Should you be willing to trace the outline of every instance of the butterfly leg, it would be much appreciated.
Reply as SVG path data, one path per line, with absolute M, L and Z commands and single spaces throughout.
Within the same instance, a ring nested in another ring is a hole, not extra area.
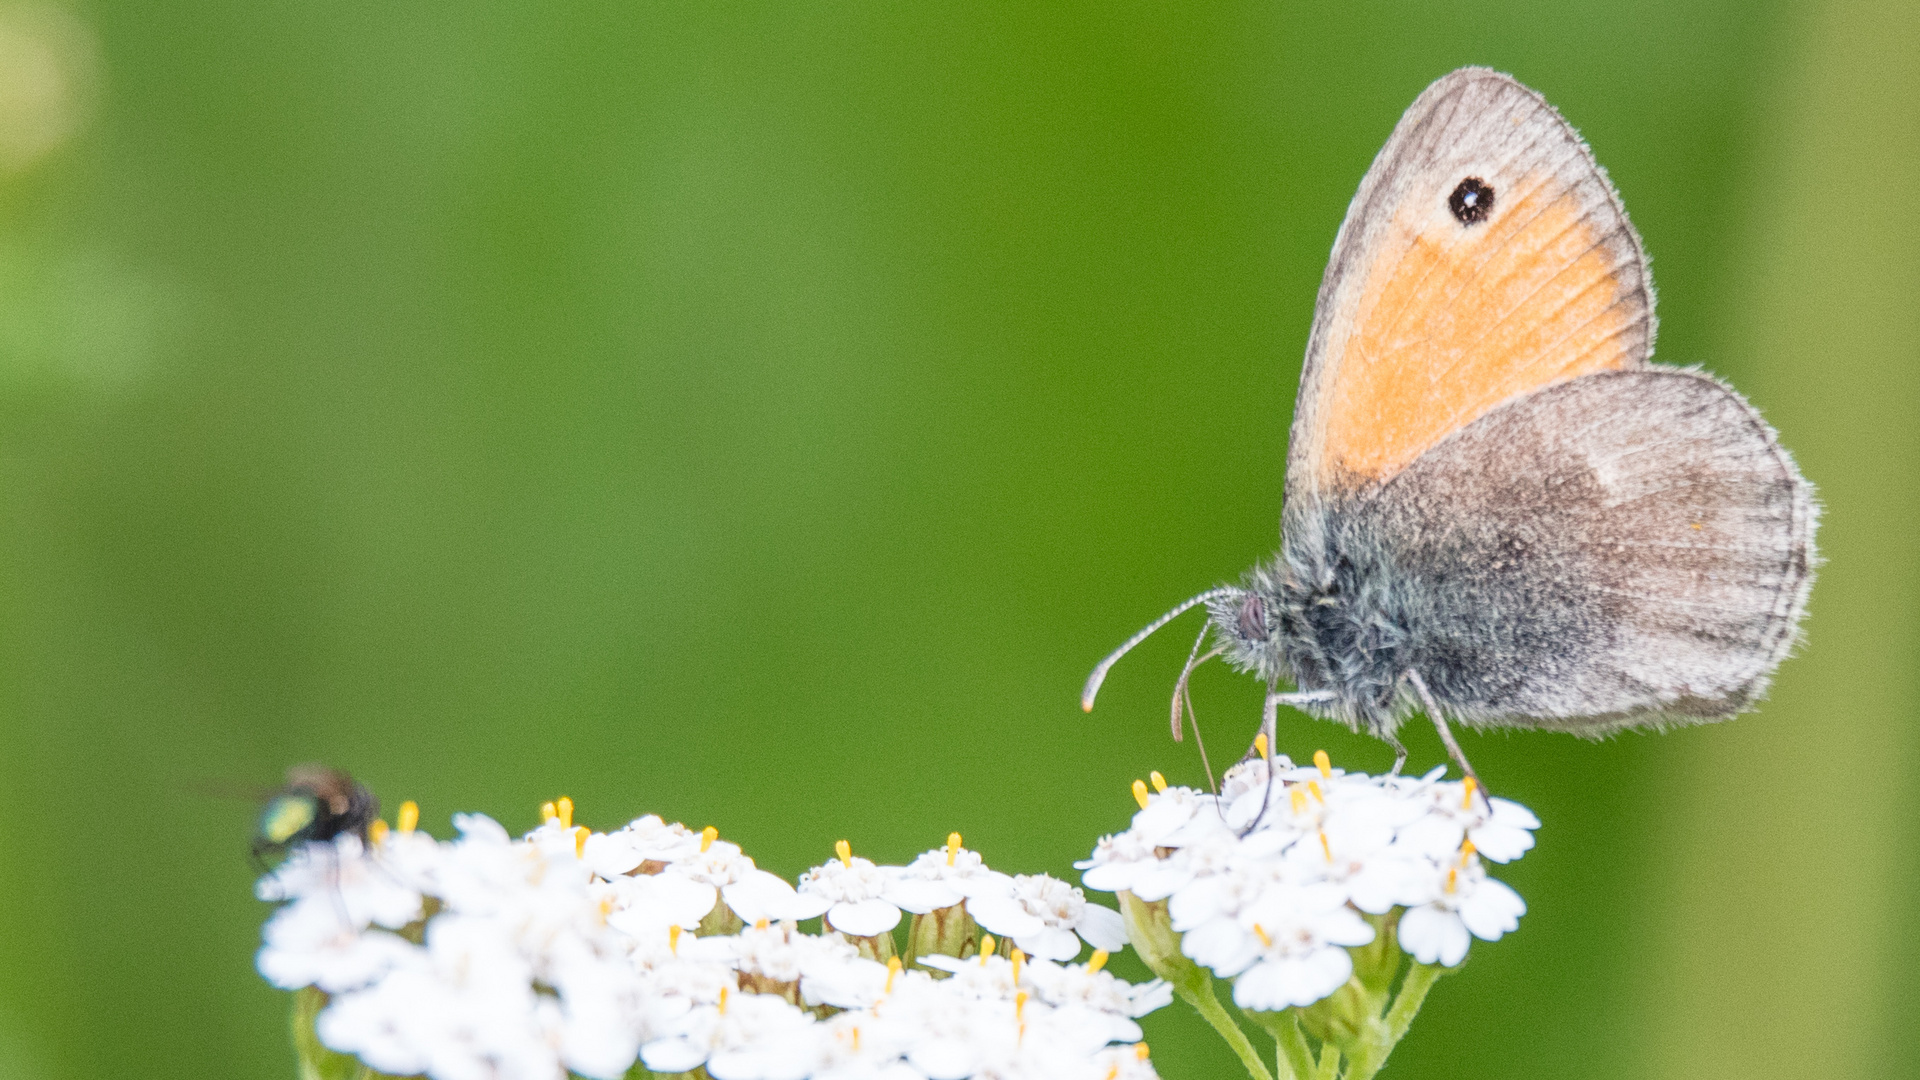
M 1263 716 L 1259 733 L 1266 736 L 1269 753 L 1277 753 L 1277 717 L 1278 707 L 1283 704 L 1292 707 L 1333 701 L 1337 695 L 1332 691 L 1298 691 L 1285 693 L 1269 688 L 1263 707 Z M 1257 743 L 1246 753 L 1245 758 L 1258 756 Z
M 1259 734 L 1265 737 L 1268 754 L 1277 753 L 1277 717 L 1278 707 L 1285 695 L 1281 694 L 1270 687 L 1264 701 L 1262 719 Z M 1257 753 L 1257 747 L 1250 752 Z
M 1289 696 L 1279 692 L 1270 686 L 1263 707 L 1263 715 L 1259 735 L 1264 737 L 1266 754 L 1260 754 L 1261 737 L 1257 737 L 1242 761 L 1259 756 L 1266 762 L 1268 774 L 1260 810 L 1241 832 L 1243 837 L 1258 828 L 1268 809 L 1277 773 L 1272 764 L 1277 728 L 1277 713 L 1279 704 Z
M 1301 691 L 1282 693 L 1270 687 L 1265 699 L 1260 734 L 1265 736 L 1267 751 L 1266 760 L 1269 766 L 1267 783 L 1260 812 L 1241 834 L 1245 835 L 1258 827 L 1268 808 L 1277 772 L 1272 766 L 1273 755 L 1277 755 L 1277 715 L 1279 706 L 1285 704 L 1293 707 L 1335 700 L 1336 694 L 1331 691 Z M 1259 743 L 1258 738 L 1242 760 L 1260 756 Z
M 1271 695 L 1275 703 L 1297 707 L 1301 705 L 1323 703 L 1335 700 L 1338 695 L 1333 690 L 1317 690 L 1313 691 L 1297 691 L 1289 693 L 1276 693 Z
M 1450 756 L 1461 768 L 1464 774 L 1473 781 L 1483 799 L 1490 799 L 1490 792 L 1478 777 L 1452 733 L 1423 679 L 1417 671 L 1409 669 L 1404 677 L 1415 690 Z M 1399 752 L 1404 756 L 1404 749 Z
M 1408 756 L 1407 748 L 1399 741 L 1396 735 L 1389 733 L 1381 736 L 1395 752 L 1395 760 L 1389 775 L 1399 776 Z

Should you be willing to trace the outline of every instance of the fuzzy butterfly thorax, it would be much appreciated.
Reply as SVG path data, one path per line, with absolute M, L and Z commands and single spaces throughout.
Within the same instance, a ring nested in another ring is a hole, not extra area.
M 1329 700 L 1299 706 L 1310 713 L 1374 735 L 1391 735 L 1413 706 L 1401 679 L 1413 661 L 1411 625 L 1415 615 L 1394 591 L 1376 561 L 1385 553 L 1364 544 L 1349 552 L 1327 525 L 1338 527 L 1338 516 L 1312 512 L 1314 520 L 1297 520 L 1297 527 L 1288 530 L 1279 558 L 1248 571 L 1241 588 L 1208 604 L 1210 618 L 1227 664 L 1272 686 L 1290 683 L 1301 692 L 1332 694 Z

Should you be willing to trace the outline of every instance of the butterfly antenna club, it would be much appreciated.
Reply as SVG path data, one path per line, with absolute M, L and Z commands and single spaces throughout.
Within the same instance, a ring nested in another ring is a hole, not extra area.
M 1208 591 L 1185 600 L 1143 628 L 1100 662 L 1089 676 L 1082 693 L 1081 704 L 1083 711 L 1092 712 L 1096 697 L 1109 671 L 1122 657 L 1155 632 L 1188 610 L 1214 599 L 1239 593 L 1239 588 L 1223 587 Z

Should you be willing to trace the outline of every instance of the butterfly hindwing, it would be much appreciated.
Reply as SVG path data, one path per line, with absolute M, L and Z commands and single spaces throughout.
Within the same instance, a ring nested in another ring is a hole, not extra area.
M 1705 375 L 1669 368 L 1583 376 L 1506 403 L 1433 448 L 1367 498 L 1331 513 L 1327 524 L 1346 557 L 1378 564 L 1358 575 L 1384 585 L 1383 601 L 1405 629 L 1404 658 L 1467 723 L 1548 727 L 1595 734 L 1643 722 L 1684 722 L 1729 717 L 1756 699 L 1792 644 L 1810 585 L 1815 511 L 1808 486 L 1762 419 L 1739 395 Z
M 1469 67 L 1436 81 L 1410 108 L 1369 170 L 1339 233 L 1320 293 L 1296 408 L 1288 462 L 1288 500 L 1365 488 L 1383 482 L 1447 435 L 1515 396 L 1586 372 L 1641 367 L 1651 351 L 1654 329 L 1652 285 L 1640 243 L 1607 179 L 1576 132 L 1539 95 L 1504 74 Z

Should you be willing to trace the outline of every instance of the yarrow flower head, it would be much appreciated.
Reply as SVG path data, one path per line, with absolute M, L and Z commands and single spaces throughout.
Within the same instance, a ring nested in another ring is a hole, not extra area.
M 482 815 L 456 815 L 457 838 L 440 842 L 417 830 L 418 810 L 404 805 L 399 826 L 300 847 L 258 885 L 260 897 L 281 903 L 264 928 L 259 970 L 276 985 L 298 990 L 320 1054 L 350 1054 L 376 1073 L 449 1079 L 560 1080 L 567 1074 L 614 1080 L 640 1064 L 655 1072 L 703 1070 L 715 1080 L 921 1080 L 975 1076 L 1150 1080 L 1155 1074 L 1135 1019 L 1172 1000 L 1166 983 L 1131 984 L 1104 971 L 1106 951 L 1084 965 L 1051 963 L 976 932 L 965 907 L 982 898 L 1048 955 L 1077 955 L 1081 936 L 1120 949 L 1119 914 L 1087 902 L 1079 889 L 1045 876 L 1014 877 L 991 869 L 957 837 L 907 866 L 880 866 L 840 845 L 836 859 L 806 873 L 798 890 L 707 829 L 695 831 L 650 815 L 606 834 L 573 823 L 573 804 L 561 798 L 543 809 L 543 824 L 517 839 Z M 966 932 L 951 936 L 952 953 L 894 955 L 892 932 L 904 913 Z M 799 920 L 824 915 L 821 934 L 802 933 Z
M 1217 795 L 1169 785 L 1158 774 L 1133 786 L 1138 808 L 1128 831 L 1102 838 L 1080 867 L 1086 887 L 1119 893 L 1131 932 L 1151 966 L 1177 985 L 1188 985 L 1193 965 L 1233 982 L 1234 1003 L 1259 1015 L 1288 1017 L 1272 1021 L 1283 1043 L 1296 1024 L 1369 1060 L 1382 1060 L 1390 1045 L 1383 1013 L 1406 954 L 1415 960 L 1400 993 L 1422 995 L 1440 969 L 1463 963 L 1473 938 L 1490 942 L 1515 929 L 1526 904 L 1511 888 L 1488 876 L 1486 862 L 1510 862 L 1531 848 L 1539 820 L 1517 803 L 1487 796 L 1472 778 L 1450 783 L 1439 768 L 1417 779 L 1337 771 L 1323 752 L 1306 767 L 1267 753 L 1263 735 L 1256 755 L 1229 770 Z
M 896 881 L 890 895 L 903 910 L 919 914 L 957 905 L 982 891 L 1003 891 L 1012 887 L 1009 876 L 988 867 L 980 854 L 962 847 L 959 833 L 953 833 L 945 846 L 924 852 L 905 866 L 891 869 Z
M 849 843 L 843 839 L 836 844 L 836 858 L 802 873 L 799 883 L 799 893 L 809 915 L 824 915 L 826 925 L 843 933 L 859 937 L 873 937 L 890 931 L 901 921 L 903 900 L 913 900 L 910 890 L 902 890 L 897 868 L 882 868 L 868 859 L 852 856 Z
M 1082 890 L 1048 875 L 1015 875 L 1003 888 L 978 890 L 969 900 L 969 909 L 982 928 L 1011 939 L 1015 946 L 1033 956 L 1061 961 L 1074 959 L 1081 951 L 1083 939 L 1096 950 L 1119 951 L 1127 942 L 1123 920 L 1116 910 L 1088 902 Z
M 963 845 L 959 834 L 899 866 L 855 855 L 847 840 L 791 885 L 718 834 L 647 815 L 606 833 L 576 823 L 570 799 L 545 804 L 540 825 L 518 837 L 483 814 L 454 815 L 455 837 L 440 841 L 418 829 L 418 808 L 404 803 L 395 822 L 298 846 L 256 886 L 259 897 L 279 905 L 265 923 L 257 966 L 271 983 L 294 991 L 304 1070 L 319 1076 L 355 1071 L 443 1080 L 616 1080 L 633 1072 L 701 1073 L 715 1080 L 1151 1080 L 1156 1075 L 1138 1019 L 1182 996 L 1251 1063 L 1259 1059 L 1210 986 L 1214 976 L 1232 981 L 1232 1002 L 1273 1033 L 1293 1074 L 1329 1075 L 1325 1063 L 1347 1061 L 1349 1080 L 1373 1076 L 1438 974 L 1465 961 L 1474 940 L 1493 941 L 1517 928 L 1526 903 L 1488 871 L 1529 851 L 1539 822 L 1527 809 L 1436 771 L 1414 779 L 1338 771 L 1323 752 L 1303 766 L 1263 752 L 1228 771 L 1217 794 L 1169 785 L 1157 772 L 1135 784 L 1131 827 L 1100 840 L 1080 867 L 1084 889 L 1045 874 L 1006 874 Z M 1131 944 L 1158 979 L 1133 984 L 1105 969 L 1111 954 Z M 1087 889 L 1117 894 L 1120 911 L 1088 898 Z

